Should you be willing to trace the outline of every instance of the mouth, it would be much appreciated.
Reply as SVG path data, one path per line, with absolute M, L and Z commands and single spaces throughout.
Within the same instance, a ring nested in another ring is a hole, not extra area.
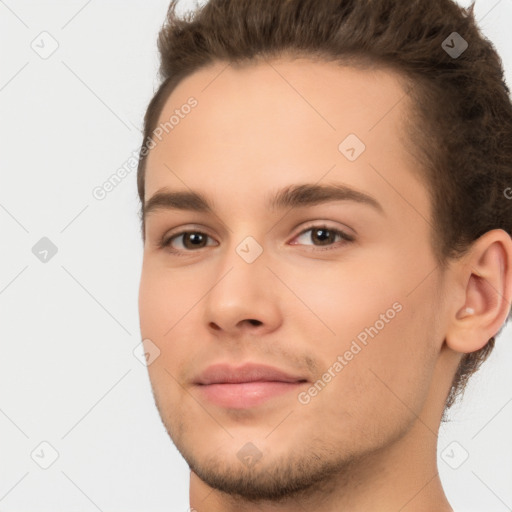
M 271 399 L 292 391 L 297 391 L 298 388 L 303 385 L 304 381 L 289 383 L 291 382 L 267 381 L 252 381 L 254 382 L 232 383 L 221 383 L 205 385 L 198 385 L 201 393 L 207 400 L 221 407 L 228 408 L 244 409 L 257 406 Z
M 222 364 L 211 366 L 204 371 L 194 383 L 204 399 L 220 407 L 235 409 L 245 409 L 257 406 L 292 391 L 296 391 L 308 381 L 305 377 L 292 375 L 276 368 L 249 363 L 237 368 Z

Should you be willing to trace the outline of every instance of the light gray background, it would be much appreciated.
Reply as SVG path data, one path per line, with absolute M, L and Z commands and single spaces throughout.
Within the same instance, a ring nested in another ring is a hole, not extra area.
M 167 436 L 153 402 L 146 369 L 132 352 L 140 341 L 137 298 L 142 249 L 139 232 L 135 169 L 101 201 L 92 196 L 94 188 L 101 185 L 139 149 L 143 113 L 157 85 L 156 37 L 168 7 L 168 0 L 52 1 L 0 0 L 0 174 L 0 230 L 2 234 L 0 276 L 0 510 L 4 512 L 109 511 L 188 511 L 188 468 Z M 451 424 L 443 426 L 439 437 L 439 469 L 449 499 L 458 511 L 512 511 L 512 335 L 508 326 L 487 364 L 473 380 L 462 404 L 454 408 Z M 483 33 L 493 41 L 503 59 L 508 83 L 512 84 L 511 0 L 478 0 L 476 10 Z M 42 237 L 48 237 L 59 251 L 45 263 L 39 260 L 31 250 Z M 51 462 L 52 450 L 45 442 L 58 452 L 57 460 L 46 470 L 39 465 Z M 50 51 L 53 39 L 59 46 L 47 59 L 37 54 Z M 183 11 L 194 6 L 194 2 L 181 2 Z M 451 469 L 462 461 L 465 451 L 470 457 L 457 469 Z

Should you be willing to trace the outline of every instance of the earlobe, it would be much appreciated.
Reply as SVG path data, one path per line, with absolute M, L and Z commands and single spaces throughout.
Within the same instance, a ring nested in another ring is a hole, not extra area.
M 475 241 L 456 271 L 459 275 L 457 281 L 462 288 L 462 293 L 454 294 L 455 303 L 453 309 L 455 313 L 451 319 L 446 337 L 446 344 L 455 351 L 465 353 L 477 351 L 486 345 L 489 339 L 496 335 L 507 319 L 509 313 L 512 293 L 512 238 L 503 230 L 497 229 L 487 232 Z

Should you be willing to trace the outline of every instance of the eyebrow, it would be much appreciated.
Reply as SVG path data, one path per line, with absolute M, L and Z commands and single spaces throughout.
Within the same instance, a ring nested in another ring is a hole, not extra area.
M 266 207 L 271 211 L 281 210 L 287 208 L 298 208 L 311 206 L 334 201 L 351 201 L 370 206 L 385 216 L 384 208 L 374 197 L 343 184 L 330 184 L 326 185 L 312 184 L 298 184 L 288 186 L 279 190 L 267 198 Z M 213 204 L 202 194 L 192 191 L 172 191 L 164 187 L 158 191 L 145 203 L 143 211 L 144 217 L 149 214 L 158 210 L 181 210 L 210 213 L 214 211 Z

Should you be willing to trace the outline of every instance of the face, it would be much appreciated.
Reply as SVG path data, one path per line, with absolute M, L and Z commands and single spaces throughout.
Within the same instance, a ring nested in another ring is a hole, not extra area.
M 141 331 L 150 355 L 149 374 L 156 403 L 165 427 L 194 473 L 212 487 L 241 496 L 273 498 L 313 486 L 404 437 L 428 400 L 443 344 L 443 334 L 438 317 L 442 285 L 430 243 L 431 204 L 401 126 L 408 109 L 404 91 L 393 72 L 342 67 L 335 64 L 283 59 L 237 69 L 220 62 L 188 77 L 170 95 L 160 117 L 159 125 L 175 115 L 173 127 L 156 142 L 147 159 L 145 243 L 139 302 Z M 291 377 L 290 382 L 225 383 L 207 384 L 202 374 L 212 365 L 225 364 L 238 370 L 250 363 L 274 367 Z M 210 209 L 192 201 L 169 193 L 196 193 L 204 197 Z M 194 97 L 194 108 L 184 107 Z

